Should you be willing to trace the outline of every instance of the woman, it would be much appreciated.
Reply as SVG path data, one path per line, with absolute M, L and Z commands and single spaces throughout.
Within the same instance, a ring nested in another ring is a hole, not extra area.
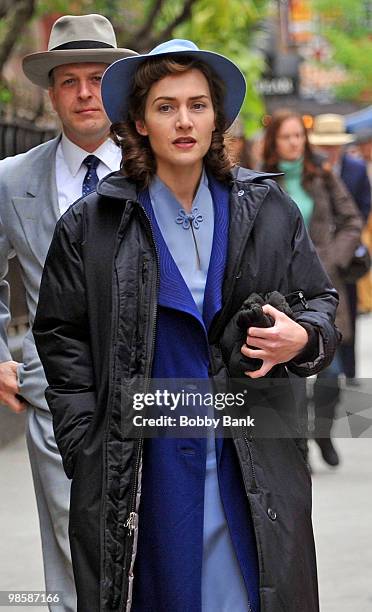
M 339 338 L 333 324 L 337 298 L 309 242 L 296 206 L 264 175 L 232 167 L 224 147 L 224 133 L 238 113 L 245 94 L 245 80 L 236 65 L 222 55 L 200 50 L 190 41 L 174 40 L 163 43 L 134 63 L 117 62 L 105 74 L 101 86 L 105 109 L 113 124 L 113 134 L 123 150 L 123 169 L 100 182 L 97 192 L 73 205 L 58 225 L 46 263 L 34 333 L 50 386 L 46 393 L 53 416 L 55 433 L 67 473 L 72 479 L 70 538 L 80 611 L 212 611 L 313 612 L 318 609 L 316 569 L 311 520 L 311 485 L 305 462 L 293 439 L 254 440 L 241 428 L 236 439 L 193 438 L 189 439 L 145 439 L 124 434 L 133 411 L 133 393 L 151 377 L 153 389 L 161 378 L 210 380 L 216 389 L 225 390 L 229 350 L 225 329 L 251 291 L 293 294 L 301 288 L 306 296 L 291 318 L 268 303 L 254 311 L 274 322 L 273 328 L 252 327 L 244 329 L 241 353 L 248 361 L 260 358 L 258 369 L 241 374 L 253 382 L 276 368 L 284 376 L 286 366 L 305 376 L 329 364 Z
M 356 206 L 340 179 L 332 172 L 330 167 L 323 158 L 313 152 L 301 116 L 292 110 L 283 109 L 275 112 L 267 128 L 264 142 L 263 167 L 266 171 L 285 173 L 278 180 L 296 203 L 300 210 L 317 252 L 340 296 L 340 303 L 337 313 L 336 322 L 342 333 L 344 342 L 349 342 L 352 333 L 345 283 L 342 278 L 342 272 L 347 269 L 355 250 L 359 243 L 362 223 Z M 330 432 L 339 396 L 338 376 L 341 372 L 341 366 L 338 354 L 331 367 L 321 374 L 334 380 L 334 386 L 317 384 L 314 390 L 315 413 L 321 426 L 317 441 L 325 461 L 332 466 L 339 464 L 339 458 L 330 438 Z

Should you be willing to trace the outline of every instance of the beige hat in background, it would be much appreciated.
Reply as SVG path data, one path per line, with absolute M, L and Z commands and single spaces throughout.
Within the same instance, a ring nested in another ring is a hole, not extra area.
M 315 117 L 312 131 L 308 135 L 310 143 L 313 145 L 342 145 L 350 143 L 354 141 L 354 136 L 346 132 L 344 117 L 338 114 L 322 114 Z
M 77 16 L 66 15 L 56 20 L 51 31 L 47 51 L 34 53 L 25 56 L 23 60 L 23 70 L 28 79 L 36 85 L 47 89 L 49 85 L 49 74 L 52 69 L 63 64 L 78 63 L 105 63 L 110 64 L 125 57 L 138 55 L 135 51 L 117 47 L 116 37 L 112 24 L 104 16 L 96 14 Z

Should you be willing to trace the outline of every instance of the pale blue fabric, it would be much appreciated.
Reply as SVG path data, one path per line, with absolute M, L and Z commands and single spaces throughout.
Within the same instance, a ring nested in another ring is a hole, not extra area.
M 202 612 L 249 612 L 250 608 L 247 592 L 228 528 L 220 494 L 218 479 L 214 432 L 207 439 L 206 477 L 204 503 L 203 554 L 202 583 Z M 201 265 L 198 269 L 193 237 L 190 229 L 185 229 L 175 221 L 182 207 L 174 195 L 158 177 L 153 180 L 149 189 L 150 197 L 157 222 L 171 254 L 189 288 L 200 314 L 203 310 L 204 293 L 213 241 L 214 223 L 213 201 L 208 185 L 208 180 L 204 171 L 191 208 L 197 208 L 203 219 L 198 228 L 194 230 L 199 250 Z
M 195 246 L 191 228 L 185 229 L 175 220 L 180 216 L 180 212 L 183 208 L 169 188 L 156 176 L 149 187 L 149 192 L 157 222 L 170 252 L 192 295 L 200 313 L 202 314 L 205 287 L 213 241 L 214 221 L 213 201 L 208 186 L 208 181 L 204 171 L 191 208 L 196 208 L 203 219 L 194 233 L 200 257 L 201 269 L 198 268 Z

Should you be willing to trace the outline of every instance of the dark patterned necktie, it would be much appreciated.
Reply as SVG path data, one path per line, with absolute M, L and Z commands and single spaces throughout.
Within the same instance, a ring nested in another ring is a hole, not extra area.
M 90 192 L 94 191 L 98 182 L 97 167 L 100 161 L 95 155 L 89 155 L 83 160 L 83 164 L 87 167 L 87 171 L 84 178 L 82 186 L 82 196 L 86 197 Z

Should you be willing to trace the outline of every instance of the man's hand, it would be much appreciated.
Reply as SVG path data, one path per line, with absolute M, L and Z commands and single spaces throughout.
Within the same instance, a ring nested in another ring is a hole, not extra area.
M 14 413 L 19 413 L 25 410 L 25 404 L 16 397 L 16 394 L 19 393 L 19 388 L 17 382 L 17 369 L 18 363 L 14 361 L 0 362 L 0 404 L 6 404 Z
M 302 351 L 308 342 L 308 333 L 304 328 L 286 315 L 267 303 L 262 308 L 264 313 L 271 316 L 274 320 L 274 327 L 249 327 L 246 341 L 246 345 L 242 345 L 241 353 L 248 358 L 262 359 L 262 365 L 258 370 L 245 372 L 245 374 L 251 378 L 257 378 L 265 376 L 274 366 L 280 363 L 286 363 L 290 361 Z

